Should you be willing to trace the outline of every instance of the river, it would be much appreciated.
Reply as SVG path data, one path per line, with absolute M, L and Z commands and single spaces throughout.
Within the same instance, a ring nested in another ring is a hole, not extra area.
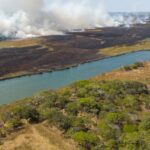
M 107 58 L 100 60 L 88 63 L 82 64 L 76 67 L 59 71 L 56 71 L 48 73 L 38 74 L 30 76 L 26 76 L 0 81 L 0 104 L 5 104 L 22 98 L 30 96 L 37 92 L 51 88 L 52 89 L 56 89 L 62 87 L 71 83 L 75 81 L 80 80 L 87 79 L 94 76 L 107 72 L 125 65 L 128 65 L 134 63 L 138 61 L 146 61 L 150 60 L 150 51 L 138 51 L 140 52 L 129 53 L 127 54 L 114 57 Z

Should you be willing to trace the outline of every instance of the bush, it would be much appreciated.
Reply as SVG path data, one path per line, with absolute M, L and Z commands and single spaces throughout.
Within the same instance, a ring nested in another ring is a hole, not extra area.
M 6 123 L 5 127 L 6 126 L 8 130 L 10 130 L 17 129 L 23 125 L 21 121 L 21 120 L 14 118 L 10 120 Z
M 150 142 L 145 141 L 146 134 L 145 134 L 138 132 L 133 132 L 131 133 L 127 133 L 122 135 L 121 139 L 120 148 L 121 150 L 121 148 L 129 150 L 149 150 L 150 148 L 148 143 Z
M 107 113 L 107 115 L 105 117 L 105 121 L 110 124 L 115 124 L 121 126 L 122 126 L 123 122 L 125 119 L 124 114 L 118 113 Z
M 69 103 L 66 107 L 66 111 L 70 114 L 75 115 L 77 115 L 80 109 L 80 106 L 75 102 L 71 102 L 73 103 Z
M 53 109 L 48 113 L 47 118 L 50 124 L 60 126 L 60 125 L 65 118 L 65 117 L 60 111 L 56 109 Z
M 100 113 L 101 109 L 101 105 L 98 103 L 93 99 L 89 97 L 85 98 L 81 98 L 77 101 L 79 104 L 81 109 L 82 108 L 85 112 L 92 113 L 98 115 Z
M 124 109 L 130 112 L 134 112 L 140 110 L 140 103 L 138 99 L 136 99 L 138 98 L 132 95 L 128 95 L 122 100 L 122 104 L 124 108 Z
M 80 131 L 86 131 L 89 129 L 85 126 L 89 123 L 88 122 L 85 118 L 78 117 L 77 119 L 77 117 L 73 119 L 72 122 L 72 128 L 75 132 Z
M 118 129 L 111 127 L 108 123 L 103 120 L 101 120 L 98 125 L 99 132 L 100 134 L 105 140 L 116 139 L 116 136 L 117 138 L 120 134 L 120 129 Z
M 130 133 L 138 131 L 138 128 L 136 124 L 125 124 L 123 127 L 123 132 L 128 133 Z
M 137 69 L 141 67 L 145 67 L 144 66 L 143 62 L 137 62 L 133 64 L 132 65 L 124 66 L 123 65 L 122 70 L 129 71 L 135 69 Z
M 33 122 L 38 122 L 40 118 L 40 114 L 39 113 L 33 106 L 28 105 L 26 106 L 21 106 L 23 107 L 19 106 L 21 107 L 16 107 L 13 111 L 14 116 L 16 116 L 21 119 L 26 119 L 30 121 L 28 122 L 35 123 Z
M 77 132 L 72 136 L 74 140 L 78 142 L 79 144 L 85 148 L 85 150 L 91 150 L 91 148 L 97 145 L 99 141 L 98 137 L 94 134 L 92 133 L 80 131 L 81 132 Z
M 140 122 L 139 127 L 140 130 L 150 130 L 150 117 L 149 116 L 145 118 Z

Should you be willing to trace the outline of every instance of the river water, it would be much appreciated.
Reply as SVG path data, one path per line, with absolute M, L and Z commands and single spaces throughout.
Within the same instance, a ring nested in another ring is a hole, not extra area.
M 72 68 L 59 71 L 55 71 L 50 73 L 46 73 L 29 76 L 27 76 L 6 80 L 0 81 L 0 104 L 5 104 L 16 100 L 19 99 L 30 96 L 37 92 L 51 88 L 52 89 L 56 89 L 62 87 L 71 83 L 78 80 L 88 79 L 88 78 L 104 73 L 120 67 L 122 66 L 131 64 L 138 61 L 146 61 L 150 60 L 150 51 L 138 51 L 140 52 L 136 52 L 118 56 L 114 57 L 107 58 L 97 61 L 83 64 Z

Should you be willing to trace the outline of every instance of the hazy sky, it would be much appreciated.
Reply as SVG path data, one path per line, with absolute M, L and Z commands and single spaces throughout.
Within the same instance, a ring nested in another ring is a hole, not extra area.
M 106 10 L 111 11 L 150 11 L 150 0 L 98 0 L 103 2 L 101 3 L 105 6 Z

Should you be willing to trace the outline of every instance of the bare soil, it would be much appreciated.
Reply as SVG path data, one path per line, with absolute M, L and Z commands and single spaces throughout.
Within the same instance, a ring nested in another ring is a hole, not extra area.
M 23 130 L 22 130 L 19 132 L 15 132 L 14 134 L 10 135 L 10 137 L 4 141 L 4 143 L 0 146 L 0 150 L 78 150 L 77 146 L 72 140 L 66 139 L 65 139 L 63 135 L 58 129 L 50 127 L 47 126 L 46 123 L 40 123 L 42 124 L 30 125 Z

